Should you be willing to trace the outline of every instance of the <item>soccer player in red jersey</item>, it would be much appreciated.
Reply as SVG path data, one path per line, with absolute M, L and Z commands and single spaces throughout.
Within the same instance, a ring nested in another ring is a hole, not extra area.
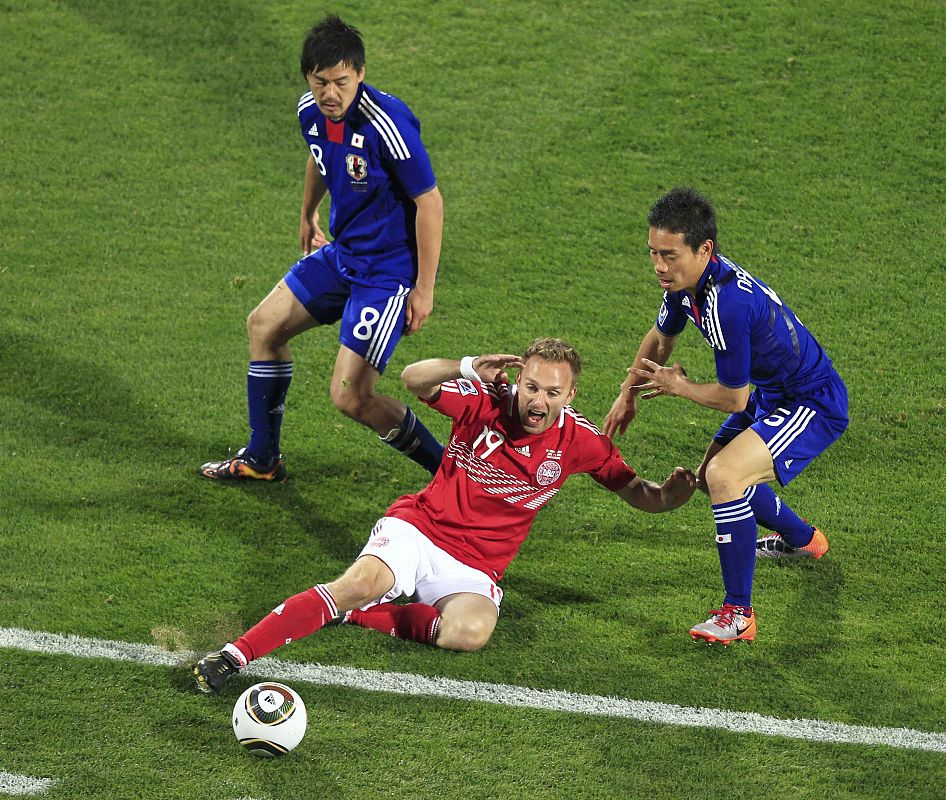
M 641 478 L 625 462 L 614 444 L 569 404 L 576 394 L 581 364 L 577 351 L 561 339 L 536 339 L 522 356 L 496 354 L 452 360 L 430 359 L 407 366 L 401 376 L 406 387 L 422 401 L 454 420 L 451 435 L 439 470 L 425 490 L 397 499 L 375 526 L 360 556 L 340 578 L 290 597 L 241 637 L 201 659 L 194 670 L 199 687 L 206 692 L 217 691 L 239 668 L 287 643 L 311 634 L 330 623 L 346 622 L 451 650 L 474 651 L 486 645 L 497 623 L 502 594 L 498 582 L 529 532 L 536 513 L 557 493 L 569 474 L 586 473 L 635 508 L 654 513 L 676 509 L 695 492 L 695 475 L 678 466 L 661 485 Z M 506 370 L 519 369 L 515 383 L 510 385 Z M 390 602 L 401 597 L 412 598 L 406 605 Z

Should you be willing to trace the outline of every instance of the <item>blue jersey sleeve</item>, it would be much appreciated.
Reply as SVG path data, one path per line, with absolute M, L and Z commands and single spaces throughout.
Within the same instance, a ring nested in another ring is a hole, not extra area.
M 681 333 L 685 327 L 688 318 L 683 308 L 679 292 L 669 293 L 665 292 L 662 304 L 658 313 L 656 324 L 657 329 L 663 336 L 674 337 Z
M 415 198 L 433 189 L 437 185 L 428 153 L 420 137 L 420 126 L 409 123 L 399 126 L 408 156 L 403 158 L 395 157 L 391 159 L 390 163 L 397 180 L 408 196 Z
M 381 148 L 382 156 L 390 167 L 397 182 L 409 197 L 414 198 L 434 188 L 436 181 L 428 153 L 421 139 L 421 129 L 420 122 L 407 105 L 397 98 L 379 91 L 373 98 L 366 92 L 363 97 L 368 115 L 379 132 L 383 143 Z

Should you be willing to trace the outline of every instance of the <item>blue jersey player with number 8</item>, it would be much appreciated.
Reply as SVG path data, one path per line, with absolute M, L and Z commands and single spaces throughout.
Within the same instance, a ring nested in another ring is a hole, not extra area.
M 216 480 L 285 480 L 286 469 L 278 443 L 292 368 L 289 340 L 307 329 L 340 321 L 340 345 L 331 382 L 331 398 L 337 410 L 375 431 L 386 442 L 435 474 L 444 449 L 404 403 L 375 392 L 375 386 L 402 334 L 416 333 L 430 314 L 442 239 L 443 203 L 415 115 L 403 102 L 364 83 L 366 57 L 360 32 L 331 15 L 312 28 L 303 45 L 300 69 L 310 88 L 298 102 L 300 130 L 309 150 L 301 209 L 300 238 L 303 256 L 247 318 L 250 356 L 247 386 L 250 440 L 230 459 L 202 464 L 198 474 Z M 333 241 L 328 242 L 319 225 L 319 206 L 327 194 L 331 197 L 329 228 Z
M 691 188 L 676 188 L 657 201 L 649 212 L 648 248 L 664 297 L 656 323 L 644 339 L 602 429 L 606 436 L 624 432 L 636 413 L 636 397 L 680 396 L 707 407 L 731 413 L 709 445 L 697 474 L 698 486 L 710 495 L 715 520 L 716 540 L 726 595 L 720 608 L 711 611 L 709 619 L 689 629 L 693 639 L 710 643 L 754 640 L 757 625 L 751 597 L 755 557 L 820 558 L 829 548 L 824 532 L 798 517 L 767 484 L 775 479 L 784 487 L 843 433 L 848 423 L 847 389 L 821 345 L 772 289 L 718 252 L 715 212 L 710 202 Z M 689 319 L 714 351 L 717 382 L 697 383 L 688 378 L 680 365 L 664 366 Z M 776 532 L 758 539 L 758 524 Z

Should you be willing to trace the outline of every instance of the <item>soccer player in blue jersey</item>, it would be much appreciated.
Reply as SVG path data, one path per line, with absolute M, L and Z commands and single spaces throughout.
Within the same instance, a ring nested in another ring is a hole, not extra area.
M 375 392 L 375 386 L 402 334 L 418 332 L 431 312 L 442 237 L 443 203 L 415 115 L 402 101 L 365 83 L 365 50 L 360 32 L 332 15 L 312 27 L 303 44 L 300 69 L 310 88 L 299 100 L 298 117 L 308 153 L 301 212 L 300 239 L 303 256 L 247 318 L 250 358 L 247 382 L 250 441 L 230 459 L 203 464 L 198 472 L 205 477 L 220 480 L 284 480 L 287 471 L 278 446 L 285 402 L 293 372 L 289 340 L 307 329 L 340 321 L 340 345 L 331 382 L 331 401 L 343 414 L 374 430 L 386 442 L 434 474 L 444 449 L 404 403 Z M 319 226 L 319 206 L 327 194 L 331 197 L 329 228 L 333 240 L 329 243 Z
M 750 600 L 755 557 L 821 557 L 829 548 L 824 532 L 804 521 L 778 497 L 768 483 L 776 479 L 784 487 L 844 432 L 848 423 L 847 389 L 822 347 L 775 291 L 718 252 L 715 213 L 711 203 L 691 188 L 675 188 L 654 204 L 649 213 L 648 249 L 664 296 L 655 325 L 646 335 L 602 429 L 606 435 L 624 433 L 637 412 L 636 397 L 678 396 L 730 414 L 710 443 L 697 474 L 699 487 L 711 497 L 725 593 L 721 608 L 710 611 L 710 618 L 690 629 L 691 637 L 708 643 L 755 639 L 757 624 Z M 713 384 L 690 381 L 681 365 L 665 366 L 689 318 L 714 350 L 717 379 Z M 758 539 L 758 524 L 777 532 Z

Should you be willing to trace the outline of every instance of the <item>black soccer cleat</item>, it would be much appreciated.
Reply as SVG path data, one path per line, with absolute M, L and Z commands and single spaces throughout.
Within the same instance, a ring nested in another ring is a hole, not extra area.
M 205 693 L 217 693 L 233 675 L 237 673 L 240 667 L 235 658 L 225 651 L 214 651 L 206 655 L 198 661 L 193 670 L 198 689 Z
M 247 447 L 239 448 L 235 455 L 225 460 L 205 463 L 198 469 L 198 474 L 206 478 L 221 481 L 259 481 L 284 482 L 287 478 L 287 470 L 281 454 L 270 464 L 263 464 L 247 453 Z

